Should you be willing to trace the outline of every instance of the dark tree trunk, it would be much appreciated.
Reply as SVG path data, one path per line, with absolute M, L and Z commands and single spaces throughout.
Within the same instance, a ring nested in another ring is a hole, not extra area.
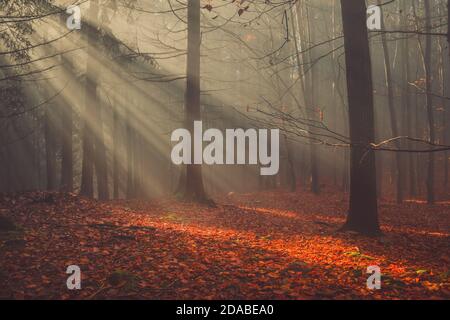
M 60 190 L 64 192 L 73 192 L 73 131 L 74 127 L 73 120 L 73 112 L 71 104 L 63 98 L 58 99 L 61 110 L 60 116 L 61 122 L 61 171 L 61 175 Z M 61 57 L 61 62 L 65 70 L 71 75 L 76 75 L 71 64 L 63 54 Z
M 444 144 L 449 145 L 450 143 L 450 103 L 447 99 L 445 106 L 445 117 L 444 140 Z M 447 82 L 446 87 L 447 97 L 450 92 L 450 24 L 448 23 L 447 39 L 448 45 L 447 52 L 448 56 L 447 65 L 445 72 L 447 75 Z M 444 166 L 444 186 L 447 187 L 449 179 L 449 171 L 450 153 L 445 151 L 444 158 L 445 161 Z M 450 21 L 450 0 L 449 0 L 447 6 L 448 13 L 448 17 L 447 22 Z
M 292 192 L 295 192 L 297 188 L 296 183 L 296 178 L 294 162 L 292 148 L 291 144 L 286 135 L 284 135 L 284 137 L 286 148 L 287 161 L 288 167 L 287 174 L 289 190 Z
M 46 172 L 47 190 L 55 190 L 56 186 L 56 136 L 55 119 L 54 120 L 51 113 L 56 110 L 52 109 L 53 104 L 51 104 L 45 109 L 44 120 L 44 131 L 46 154 Z
M 386 82 L 386 87 L 388 91 L 388 104 L 390 121 L 391 127 L 391 131 L 394 138 L 399 136 L 398 122 L 397 114 L 395 109 L 393 80 L 389 49 L 386 34 L 383 33 L 381 36 L 384 56 L 385 78 Z M 395 153 L 396 166 L 394 170 L 396 181 L 396 188 L 397 190 L 396 199 L 399 204 L 403 202 L 403 175 L 402 156 L 400 152 Z M 381 0 L 378 0 L 381 10 L 381 14 L 382 28 L 385 29 L 383 14 L 384 14 L 381 4 Z M 397 140 L 396 144 L 396 148 L 400 149 L 401 145 Z
M 426 91 L 426 105 L 428 121 L 429 138 L 432 143 L 436 142 L 435 137 L 435 126 L 432 96 L 431 60 L 432 56 L 432 40 L 430 35 L 427 35 L 426 38 L 425 55 L 424 59 L 425 65 Z M 428 155 L 427 184 L 427 200 L 429 204 L 433 204 L 435 202 L 434 185 L 434 174 L 435 160 L 434 153 L 430 152 Z M 431 16 L 430 1 L 424 1 L 425 10 L 426 28 L 426 32 L 431 32 Z
M 341 0 L 344 34 L 344 40 L 346 59 L 346 75 L 347 79 L 351 145 L 350 188 L 350 206 L 346 224 L 342 229 L 355 231 L 368 235 L 374 235 L 380 232 L 378 219 L 375 158 L 374 151 L 370 149 L 370 144 L 374 142 L 375 131 L 374 126 L 374 112 L 371 63 L 368 36 L 368 31 L 366 25 L 366 5 L 364 0 L 351 1 Z
M 71 104 L 66 101 L 62 98 L 58 99 L 61 110 L 60 116 L 61 122 L 61 162 L 61 173 L 60 190 L 64 192 L 73 192 L 73 118 L 73 112 Z M 60 58 L 61 62 L 64 67 L 64 70 L 68 70 L 72 75 L 73 73 L 72 66 L 65 56 L 61 54 Z M 60 24 L 66 24 L 66 14 L 60 14 Z M 60 49 L 62 52 L 62 44 L 60 43 Z M 62 77 L 63 72 L 61 74 Z
M 190 132 L 193 138 L 194 126 L 194 121 L 201 120 L 200 99 L 200 47 L 201 43 L 200 22 L 200 0 L 190 0 L 188 3 L 188 25 L 187 78 L 187 82 L 185 102 L 185 115 L 186 127 Z M 202 169 L 201 165 L 191 164 L 186 167 L 186 187 L 184 191 L 184 198 L 201 202 L 207 199 L 204 189 L 202 174 Z
M 316 104 L 317 95 L 316 97 L 317 75 L 317 65 L 312 67 L 310 71 L 310 90 L 308 94 L 311 97 L 308 105 L 306 105 L 307 114 L 310 121 L 319 121 L 318 116 L 318 107 Z M 315 194 L 320 194 L 319 171 L 319 159 L 318 155 L 317 144 L 311 139 L 310 146 L 310 159 L 311 181 L 311 191 Z M 307 7 L 307 16 L 308 30 L 309 42 L 310 44 L 314 43 L 315 39 L 315 27 L 311 25 L 310 17 L 309 12 Z M 313 50 L 309 50 L 309 61 L 312 66 L 315 57 L 312 53 Z M 310 132 L 314 131 L 313 127 L 309 127 Z
M 412 92 L 409 83 L 411 80 L 411 69 L 409 47 L 409 39 L 404 39 L 402 46 L 403 67 L 402 72 L 402 84 L 403 92 L 402 96 L 403 102 L 403 108 L 406 115 L 405 123 L 406 121 L 405 129 L 408 136 L 410 137 L 414 136 L 412 128 L 413 116 L 414 111 L 411 96 Z M 406 155 L 407 159 L 407 163 L 409 192 L 410 197 L 415 197 L 417 194 L 415 167 L 414 157 L 417 155 L 410 153 Z M 402 25 L 406 25 L 408 20 L 406 14 L 408 14 L 408 0 L 403 0 L 401 8 L 404 14 L 402 16 Z M 409 150 L 413 148 L 412 142 L 408 141 L 407 146 Z
M 61 190 L 67 192 L 73 192 L 73 144 L 72 140 L 73 130 L 73 123 L 72 110 L 71 106 L 67 102 L 64 106 L 61 117 L 62 117 L 62 151 L 61 174 Z

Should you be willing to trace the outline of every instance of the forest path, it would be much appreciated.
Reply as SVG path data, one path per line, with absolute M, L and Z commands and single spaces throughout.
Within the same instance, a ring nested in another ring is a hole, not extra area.
M 443 203 L 430 207 L 424 204 L 411 201 L 401 206 L 391 203 L 380 203 L 380 214 L 384 235 L 379 238 L 369 238 L 350 233 L 335 232 L 344 221 L 347 203 L 341 196 L 330 192 L 317 196 L 306 193 L 264 192 L 244 195 L 233 194 L 217 199 L 218 207 L 212 208 L 168 199 L 149 202 L 137 201 L 114 201 L 103 203 L 85 199 L 76 195 L 32 193 L 0 198 L 0 214 L 8 216 L 24 230 L 18 232 L 0 233 L 0 298 L 33 299 L 105 299 L 109 298 L 128 299 L 380 299 L 392 298 L 433 299 L 450 298 L 449 262 L 450 242 L 450 204 Z M 82 273 L 82 290 L 67 290 L 65 269 L 70 265 L 79 265 Z M 382 289 L 373 291 L 366 288 L 367 266 L 379 265 L 382 272 Z

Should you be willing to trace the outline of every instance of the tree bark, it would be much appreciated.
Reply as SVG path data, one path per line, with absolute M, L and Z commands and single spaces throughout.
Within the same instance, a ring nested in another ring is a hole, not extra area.
M 390 58 L 389 48 L 388 46 L 386 34 L 382 33 L 381 37 L 384 56 L 385 77 L 386 83 L 386 87 L 388 91 L 388 106 L 390 117 L 391 130 L 393 137 L 398 137 L 399 133 L 397 115 L 395 108 L 394 97 L 393 79 Z M 402 156 L 400 152 L 395 153 L 396 164 L 395 173 L 397 194 L 396 199 L 399 204 L 403 202 L 403 177 Z M 381 10 L 381 15 L 382 29 L 385 29 L 384 14 L 381 4 L 381 0 L 378 0 Z M 398 141 L 395 144 L 398 149 L 400 149 L 401 145 Z
M 129 111 L 127 111 L 126 124 L 126 147 L 127 153 L 126 151 L 127 157 L 127 189 L 126 193 L 127 195 L 127 199 L 135 198 L 134 181 L 134 131 L 131 125 L 131 116 Z
M 93 179 L 94 169 L 94 135 L 93 124 L 95 111 L 94 110 L 97 106 L 98 102 L 97 95 L 97 72 L 95 72 L 96 64 L 94 59 L 95 53 L 96 34 L 90 33 L 88 36 L 87 60 L 85 86 L 85 100 L 84 127 L 82 137 L 82 149 L 83 153 L 82 166 L 82 173 L 80 194 L 92 198 L 94 197 Z M 90 1 L 90 9 L 89 7 L 90 20 L 95 27 L 97 27 L 99 8 L 96 1 Z
M 114 130 L 113 135 L 113 187 L 113 195 L 114 199 L 119 199 L 119 115 L 118 113 L 117 106 L 114 106 L 113 113 L 113 126 Z
M 308 95 L 310 95 L 309 104 L 306 105 L 307 114 L 310 121 L 318 121 L 318 116 L 317 118 L 318 110 L 316 104 L 316 90 L 317 72 L 316 70 L 317 66 L 313 66 L 313 59 L 315 58 L 312 53 L 313 50 L 309 50 L 309 55 L 310 71 L 310 86 Z M 319 171 L 319 160 L 317 146 L 311 139 L 310 148 L 310 158 L 311 180 L 311 191 L 315 194 L 320 194 Z M 315 40 L 315 30 L 314 26 L 311 26 L 311 22 L 309 12 L 307 7 L 307 21 L 309 42 L 312 46 Z M 309 129 L 312 133 L 314 129 L 311 127 Z
M 411 68 L 409 48 L 409 39 L 403 40 L 402 49 L 403 64 L 402 71 L 402 87 L 403 91 L 402 95 L 403 105 L 403 109 L 406 114 L 405 123 L 406 121 L 405 129 L 408 136 L 411 137 L 414 135 L 412 130 L 413 114 L 415 112 L 411 99 L 412 92 L 409 83 L 411 80 Z M 407 163 L 409 195 L 414 198 L 417 194 L 415 167 L 414 154 L 410 152 L 407 156 Z M 407 16 L 408 12 L 408 0 L 403 0 L 401 6 L 403 13 L 401 22 L 405 27 L 408 22 Z M 413 145 L 411 141 L 408 141 L 407 145 L 408 149 L 412 149 Z
M 72 138 L 73 134 L 73 124 L 72 107 L 68 103 L 64 104 L 61 117 L 62 125 L 62 151 L 61 174 L 61 184 L 60 189 L 65 192 L 73 192 L 73 142 Z
M 61 173 L 60 190 L 64 192 L 73 192 L 73 119 L 73 112 L 71 104 L 67 102 L 62 98 L 57 101 L 60 101 L 61 113 Z M 71 70 L 72 66 L 64 55 L 60 55 L 60 59 L 65 70 Z M 60 24 L 66 24 L 66 17 L 65 13 L 60 15 Z M 60 44 L 60 50 L 62 50 L 62 44 Z M 62 77 L 64 73 L 60 73 Z
M 101 111 L 102 111 L 101 105 L 101 101 L 97 96 L 94 100 L 98 103 L 94 107 L 94 122 L 97 126 L 97 130 L 94 134 L 94 156 L 95 170 L 97 181 L 98 198 L 101 200 L 109 200 L 108 182 L 107 175 L 108 172 L 107 167 L 106 150 L 104 142 L 103 124 Z
M 56 186 L 56 131 L 55 124 L 51 112 L 51 108 L 54 106 L 51 104 L 46 107 L 44 117 L 44 131 L 46 154 L 46 172 L 47 190 L 55 190 Z
M 188 3 L 188 27 L 187 60 L 187 80 L 185 102 L 185 122 L 186 127 L 190 132 L 192 138 L 194 131 L 194 121 L 201 120 L 200 99 L 200 47 L 201 43 L 200 12 L 200 0 L 190 0 Z M 184 191 L 184 199 L 193 200 L 202 202 L 208 199 L 204 190 L 201 165 L 195 164 L 189 164 L 186 168 L 186 187 Z M 192 149 L 192 156 L 194 154 Z
M 370 149 L 370 144 L 374 142 L 375 133 L 374 126 L 374 108 L 371 63 L 367 28 L 366 23 L 366 5 L 364 0 L 351 1 L 341 0 L 343 22 L 348 96 L 351 146 L 350 189 L 350 206 L 346 224 L 342 229 L 355 231 L 367 235 L 374 235 L 380 232 L 378 219 L 375 158 L 374 151 Z
M 426 105 L 428 121 L 429 138 L 432 143 L 435 143 L 435 126 L 433 105 L 432 96 L 431 62 L 432 46 L 432 40 L 430 35 L 426 35 L 425 56 L 424 55 L 425 67 L 426 89 Z M 434 177 L 435 157 L 433 152 L 428 153 L 428 158 L 427 181 L 426 180 L 427 188 L 427 198 L 428 204 L 434 204 L 435 200 L 434 187 Z M 431 16 L 430 1 L 424 1 L 425 11 L 425 20 L 426 26 L 425 28 L 427 33 L 432 32 L 431 25 Z
M 450 144 L 450 104 L 447 99 L 445 106 L 445 111 L 444 118 L 445 116 L 444 141 L 445 146 Z M 450 83 L 450 24 L 447 22 L 447 37 L 448 46 L 447 50 L 448 56 L 448 62 L 447 67 L 445 71 L 446 72 L 448 81 L 446 85 L 446 92 L 450 94 L 450 87 L 449 89 Z M 445 152 L 444 157 L 445 162 L 444 165 L 444 186 L 447 187 L 449 180 L 449 172 L 450 152 Z M 448 0 L 447 7 L 447 11 L 448 13 L 446 22 L 450 21 L 450 0 Z

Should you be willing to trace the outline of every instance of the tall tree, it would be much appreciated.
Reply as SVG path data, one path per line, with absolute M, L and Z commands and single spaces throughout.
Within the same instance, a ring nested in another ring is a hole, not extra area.
M 62 156 L 61 165 L 61 185 L 60 190 L 67 192 L 73 192 L 73 115 L 72 106 L 68 103 L 66 103 L 61 106 L 62 108 L 61 116 L 62 128 L 62 136 L 61 140 L 62 146 L 61 145 L 62 150 L 61 152 Z
M 106 149 L 104 141 L 103 125 L 102 114 L 102 104 L 98 98 L 94 100 L 98 103 L 92 107 L 94 112 L 93 116 L 93 120 L 96 125 L 98 129 L 94 136 L 94 158 L 95 170 L 97 181 L 98 198 L 101 200 L 109 200 L 108 182 L 107 175 L 108 171 L 107 168 Z
M 66 192 L 72 192 L 73 190 L 73 115 L 73 111 L 70 103 L 65 103 L 61 98 L 59 106 L 61 109 L 61 175 L 60 190 Z M 60 61 L 64 68 L 74 74 L 73 67 L 69 62 L 65 56 L 61 53 L 60 57 Z M 66 14 L 60 14 L 60 24 L 62 25 L 66 23 Z M 62 46 L 60 44 L 60 50 L 62 50 Z
M 127 181 L 126 196 L 128 200 L 135 197 L 134 183 L 135 171 L 134 165 L 135 163 L 134 159 L 135 157 L 135 149 L 134 144 L 135 140 L 134 136 L 134 131 L 132 127 L 131 118 L 131 114 L 127 109 L 126 116 L 126 151 L 127 159 L 126 157 L 127 169 Z
M 94 115 L 94 110 L 97 106 L 97 79 L 98 75 L 95 71 L 96 66 L 95 59 L 95 45 L 97 38 L 97 30 L 92 29 L 88 32 L 87 61 L 85 83 L 85 99 L 84 126 L 82 136 L 82 150 L 83 154 L 82 163 L 82 172 L 80 193 L 85 196 L 93 198 L 94 194 L 93 178 L 94 172 L 94 131 L 93 127 Z M 90 1 L 89 18 L 95 29 L 97 29 L 97 25 L 99 12 L 99 7 L 97 1 Z
M 432 52 L 432 40 L 431 35 L 427 34 L 426 39 L 424 59 L 426 87 L 426 106 L 428 121 L 429 138 L 431 143 L 435 143 L 435 126 L 432 96 L 432 70 L 431 66 Z M 427 200 L 429 204 L 433 204 L 435 202 L 434 185 L 434 179 L 435 157 L 433 152 L 429 152 L 428 156 L 427 185 Z M 432 30 L 430 1 L 424 1 L 425 11 L 425 27 L 426 33 L 430 33 Z
M 393 78 L 392 71 L 389 47 L 388 46 L 387 35 L 384 33 L 381 34 L 381 39 L 384 57 L 385 78 L 387 91 L 388 91 L 388 105 L 392 136 L 399 137 L 398 119 L 396 110 L 395 110 Z M 402 156 L 400 152 L 395 153 L 396 166 L 395 171 L 397 192 L 396 195 L 397 203 L 403 203 L 403 169 Z M 378 3 L 381 9 L 381 21 L 382 29 L 385 29 L 384 11 L 382 5 L 381 0 L 378 0 Z M 397 139 L 396 144 L 397 148 L 400 148 L 400 143 Z
M 117 106 L 113 107 L 113 199 L 119 199 L 119 167 L 120 169 L 119 162 L 119 114 L 118 109 Z
M 201 13 L 200 0 L 190 0 L 188 3 L 188 27 L 187 60 L 187 81 L 185 99 L 185 126 L 190 131 L 192 138 L 194 131 L 194 121 L 201 120 L 200 95 L 200 56 L 201 36 L 200 19 Z M 195 164 L 186 165 L 186 184 L 184 194 L 185 198 L 202 202 L 207 199 L 203 184 L 202 171 L 201 165 Z M 194 147 L 192 143 L 192 155 L 194 155 L 193 148 Z
M 316 57 L 313 56 L 313 50 L 309 50 L 309 62 L 311 67 L 310 72 L 310 81 L 309 94 L 310 96 L 309 103 L 306 107 L 308 117 L 310 121 L 320 121 L 317 116 L 319 112 L 316 100 L 317 100 L 317 96 L 316 92 L 318 76 L 318 67 L 316 64 L 314 67 Z M 311 179 L 311 191 L 315 194 L 320 194 L 319 171 L 319 159 L 318 155 L 317 144 L 313 141 L 311 141 L 310 148 L 310 157 Z M 308 33 L 308 42 L 312 45 L 315 41 L 315 26 L 312 25 L 314 21 L 314 17 L 310 15 L 309 8 L 306 8 L 306 13 Z M 310 126 L 310 132 L 312 129 Z
M 401 65 L 402 69 L 401 72 L 402 82 L 401 86 L 402 92 L 402 102 L 403 112 L 405 112 L 405 122 L 404 129 L 409 137 L 413 137 L 413 129 L 412 124 L 413 120 L 412 116 L 414 111 L 411 97 L 412 93 L 410 84 L 411 78 L 411 71 L 410 48 L 409 39 L 403 39 L 401 47 L 401 55 L 403 63 Z M 409 195 L 413 197 L 417 195 L 415 163 L 415 159 L 416 155 L 410 152 L 407 156 L 407 162 L 406 169 L 408 173 L 404 178 L 408 177 Z M 409 0 L 403 0 L 401 3 L 400 9 L 403 13 L 400 19 L 401 24 L 406 31 L 408 27 L 408 14 L 411 12 L 408 10 Z M 409 140 L 407 145 L 408 149 L 412 149 L 412 142 Z
M 54 190 L 56 187 L 56 136 L 55 120 L 53 117 L 52 112 L 54 112 L 54 104 L 52 103 L 45 108 L 44 115 L 44 135 L 45 139 L 46 159 L 46 164 L 47 190 Z
M 342 16 L 343 21 L 347 84 L 349 113 L 351 147 L 350 180 L 350 205 L 346 223 L 342 229 L 355 231 L 368 235 L 374 235 L 380 232 L 378 217 L 375 159 L 374 151 L 369 146 L 374 142 L 375 135 L 374 124 L 374 107 L 371 62 L 368 37 L 368 31 L 366 25 L 366 5 L 364 0 L 341 0 Z
M 450 21 L 450 0 L 447 0 L 447 40 L 448 44 L 447 52 L 448 56 L 447 65 L 445 72 L 447 80 L 445 91 L 448 95 L 450 92 L 450 25 L 448 21 Z M 444 144 L 449 145 L 450 143 L 450 103 L 447 99 L 445 106 L 445 111 L 444 115 L 445 119 L 444 136 Z M 446 151 L 444 155 L 445 164 L 444 165 L 444 186 L 447 188 L 449 180 L 449 172 L 450 152 Z

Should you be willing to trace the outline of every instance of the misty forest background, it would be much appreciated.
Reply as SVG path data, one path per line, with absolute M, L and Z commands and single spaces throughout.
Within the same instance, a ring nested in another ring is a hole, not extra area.
M 172 164 L 170 157 L 170 132 L 185 125 L 185 119 L 201 119 L 206 127 L 223 128 L 282 128 L 280 174 L 275 178 L 261 178 L 256 166 L 215 166 L 202 168 L 203 184 L 207 194 L 254 191 L 282 187 L 292 190 L 300 188 L 319 194 L 322 188 L 331 185 L 346 193 L 350 187 L 350 143 L 343 22 L 339 1 L 202 1 L 192 1 L 194 13 L 188 16 L 185 3 L 154 1 L 150 4 L 138 1 L 2 1 L 1 34 L 1 140 L 0 191 L 53 190 L 72 191 L 104 200 L 115 198 L 152 198 L 186 190 L 184 170 Z M 372 85 L 374 105 L 358 107 L 374 114 L 373 124 L 366 127 L 368 134 L 374 124 L 373 149 L 388 150 L 376 152 L 377 197 L 395 197 L 400 204 L 404 199 L 423 198 L 430 203 L 448 198 L 450 126 L 449 95 L 450 79 L 448 40 L 447 1 L 400 1 L 382 3 L 382 32 L 369 32 L 369 40 L 373 83 L 359 83 L 355 95 Z M 68 15 L 63 10 L 70 4 L 81 5 L 82 29 L 70 31 L 66 26 Z M 349 12 L 349 38 L 363 27 Z M 199 57 L 201 62 L 199 103 L 196 83 Z M 192 180 L 187 186 L 194 193 L 199 180 L 194 172 Z M 351 46 L 365 46 L 356 37 Z M 362 57 L 352 59 L 356 67 Z
M 0 191 L 11 206 L 12 197 L 30 192 L 43 192 L 43 201 L 51 204 L 56 194 L 79 194 L 83 199 L 152 201 L 166 198 L 203 204 L 213 212 L 223 199 L 254 194 L 261 202 L 270 199 L 282 205 L 297 201 L 300 207 L 310 201 L 322 205 L 338 197 L 345 217 L 336 227 L 369 235 L 380 234 L 380 211 L 387 205 L 399 205 L 390 211 L 415 224 L 415 215 L 444 227 L 448 226 L 450 139 L 450 58 L 449 1 L 445 0 L 340 0 L 191 0 L 185 1 L 163 0 L 1 0 L 0 5 Z M 280 128 L 280 172 L 274 177 L 261 176 L 259 165 L 211 166 L 175 166 L 170 159 L 172 131 L 182 127 L 192 130 L 194 120 L 203 120 L 203 128 Z M 71 30 L 66 26 L 68 5 L 80 5 L 82 22 L 80 30 Z M 367 30 L 367 5 L 378 5 L 381 10 L 381 30 Z M 5 229 L 13 224 L 13 211 L 0 211 L 0 221 Z M 432 210 L 446 213 L 439 220 Z

